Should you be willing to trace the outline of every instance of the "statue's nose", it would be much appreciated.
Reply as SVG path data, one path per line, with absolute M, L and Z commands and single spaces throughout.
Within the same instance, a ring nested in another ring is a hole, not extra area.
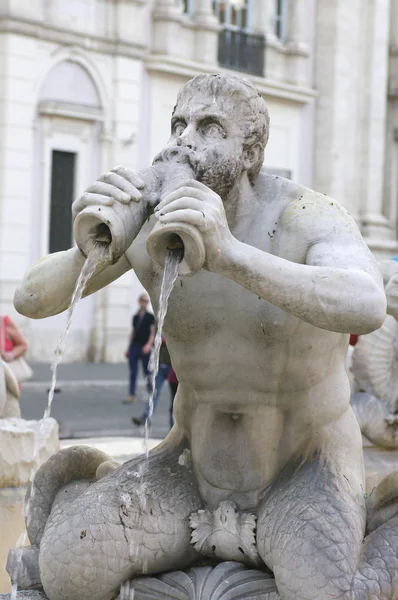
M 194 144 L 190 135 L 189 134 L 188 136 L 186 131 L 180 135 L 177 139 L 177 146 L 181 147 L 182 146 L 192 150 L 194 149 Z

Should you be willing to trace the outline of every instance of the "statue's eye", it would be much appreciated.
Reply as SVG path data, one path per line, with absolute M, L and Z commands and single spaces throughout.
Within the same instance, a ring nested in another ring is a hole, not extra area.
M 183 133 L 186 128 L 186 124 L 180 120 L 173 125 L 173 130 L 172 130 L 174 135 L 179 136 Z
M 208 122 L 203 123 L 201 127 L 203 134 L 209 137 L 225 137 L 225 132 L 223 128 L 219 123 L 212 121 Z

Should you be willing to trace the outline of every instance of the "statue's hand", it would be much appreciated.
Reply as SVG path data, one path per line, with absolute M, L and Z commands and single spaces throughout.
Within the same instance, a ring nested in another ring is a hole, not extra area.
M 203 184 L 194 180 L 189 180 L 176 190 L 166 195 L 155 209 L 155 214 L 161 223 L 178 223 L 182 222 L 196 227 L 201 234 L 205 246 L 206 256 L 204 267 L 209 270 L 216 272 L 222 265 L 225 255 L 232 246 L 234 238 L 229 228 L 223 203 L 219 195 Z
M 144 183 L 140 177 L 135 172 L 123 167 L 116 167 L 102 176 L 83 193 L 72 205 L 72 216 L 74 220 L 78 214 L 88 206 L 95 205 L 111 206 L 116 202 L 120 202 L 124 204 L 128 204 L 132 201 L 139 202 L 142 197 L 140 190 L 144 188 Z

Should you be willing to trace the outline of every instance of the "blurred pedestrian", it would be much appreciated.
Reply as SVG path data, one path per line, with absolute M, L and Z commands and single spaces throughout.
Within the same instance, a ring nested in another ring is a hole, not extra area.
M 9 316 L 0 316 L 0 350 L 1 358 L 7 363 L 14 374 L 19 384 L 31 378 L 33 373 L 28 364 L 23 357 L 28 350 L 28 344 L 21 330 Z
M 170 403 L 170 428 L 172 428 L 175 422 L 174 415 L 174 400 L 177 390 L 179 382 L 176 374 L 172 366 L 171 366 L 168 377 L 168 380 L 171 398 Z
M 152 415 L 153 415 L 158 404 L 162 388 L 169 375 L 171 367 L 171 360 L 164 337 L 163 336 L 159 354 L 159 367 L 155 382 L 155 392 L 153 398 L 153 406 Z M 150 403 L 148 398 L 143 414 L 138 417 L 133 417 L 132 421 L 136 426 L 143 426 L 150 415 Z
M 148 368 L 150 355 L 153 344 L 155 332 L 155 319 L 153 314 L 148 311 L 149 298 L 147 294 L 143 294 L 138 298 L 139 310 L 133 317 L 133 325 L 128 348 L 125 355 L 129 361 L 130 375 L 129 394 L 127 399 L 123 400 L 123 403 L 131 403 L 135 401 L 136 387 L 136 382 L 138 370 L 138 364 L 141 360 L 145 376 L 149 376 L 149 370 Z

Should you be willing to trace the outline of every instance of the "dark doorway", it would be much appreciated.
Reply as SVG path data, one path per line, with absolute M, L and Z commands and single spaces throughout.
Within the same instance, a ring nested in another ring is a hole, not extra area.
M 49 250 L 51 253 L 69 249 L 72 244 L 72 230 L 71 205 L 74 199 L 74 193 L 76 153 L 53 150 L 52 155 L 51 180 L 51 196 Z

